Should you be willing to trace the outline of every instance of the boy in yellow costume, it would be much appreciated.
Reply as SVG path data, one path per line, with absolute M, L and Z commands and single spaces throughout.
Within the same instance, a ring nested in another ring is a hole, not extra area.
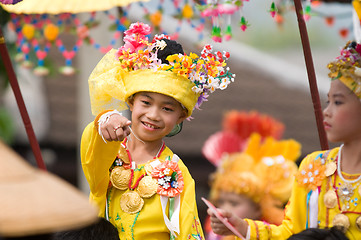
M 280 225 L 284 216 L 284 204 L 286 204 L 291 194 L 292 186 L 297 168 L 295 162 L 300 155 L 301 145 L 296 141 L 291 139 L 287 140 L 280 140 L 284 130 L 284 124 L 265 114 L 261 114 L 255 111 L 247 112 L 233 110 L 227 113 L 223 120 L 223 130 L 215 133 L 208 138 L 204 145 L 202 150 L 205 157 L 217 166 L 216 172 L 211 175 L 211 186 L 210 199 L 216 207 L 227 210 L 242 218 L 247 218 L 255 220 L 262 220 L 268 223 Z M 214 234 L 206 224 L 205 230 L 207 234 L 207 240 L 234 239 L 234 236 L 221 236 Z
M 225 89 L 234 77 L 225 67 L 225 60 L 229 54 L 212 53 L 212 48 L 208 45 L 204 48 L 200 57 L 195 54 L 185 55 L 181 45 L 165 36 L 155 36 L 150 43 L 147 36 L 150 32 L 150 27 L 142 23 L 133 23 L 125 33 L 124 44 L 118 51 L 113 50 L 106 54 L 93 71 L 89 79 L 92 113 L 98 117 L 84 129 L 81 144 L 81 157 L 83 170 L 90 186 L 90 199 L 100 207 L 100 216 L 106 218 L 118 228 L 120 239 L 158 239 L 204 239 L 198 216 L 195 198 L 195 183 L 188 170 L 181 160 L 164 144 L 163 137 L 177 134 L 181 129 L 182 121 L 191 115 L 194 108 L 199 106 L 209 93 L 217 89 Z M 126 110 L 126 102 L 131 110 L 131 122 L 117 111 Z
M 350 41 L 341 51 L 341 55 L 328 65 L 330 71 L 329 76 L 332 80 L 328 96 L 328 105 L 324 110 L 324 124 L 328 140 L 332 142 L 341 142 L 342 146 L 326 151 L 320 151 L 309 154 L 302 162 L 299 168 L 293 188 L 291 197 L 287 206 L 285 218 L 280 226 L 267 225 L 262 222 L 237 218 L 229 212 L 220 210 L 225 217 L 248 239 L 286 239 L 291 235 L 308 228 L 325 228 L 336 227 L 344 232 L 349 239 L 361 239 L 361 206 L 360 202 L 361 196 L 361 104 L 361 45 Z M 218 219 L 211 215 L 212 228 L 216 233 L 226 235 L 231 234 Z

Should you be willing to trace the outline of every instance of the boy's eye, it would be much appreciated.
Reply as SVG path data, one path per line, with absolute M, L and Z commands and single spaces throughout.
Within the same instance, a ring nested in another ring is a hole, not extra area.
M 146 105 L 150 104 L 148 101 L 144 100 L 141 101 L 141 102 Z
M 337 101 L 336 99 L 335 104 L 337 105 L 341 105 L 343 103 L 341 101 Z
M 171 112 L 173 111 L 173 109 L 166 107 L 162 108 L 166 111 Z

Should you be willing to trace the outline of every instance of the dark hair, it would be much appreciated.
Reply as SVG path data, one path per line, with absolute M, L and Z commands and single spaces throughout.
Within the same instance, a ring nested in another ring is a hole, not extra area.
M 308 229 L 302 231 L 302 232 L 295 234 L 288 238 L 288 240 L 348 240 L 344 233 L 335 227 L 331 227 L 333 228 L 327 229 L 310 228 Z
M 119 240 L 119 237 L 117 228 L 108 221 L 105 219 L 99 216 L 99 220 L 95 223 L 84 228 L 67 231 L 59 232 L 54 234 L 54 236 L 53 240 Z
M 170 55 L 177 54 L 179 53 L 184 54 L 183 48 L 182 48 L 181 44 L 180 44 L 173 40 L 169 40 L 164 38 L 160 40 L 162 40 L 165 41 L 167 45 L 163 50 L 159 49 L 157 55 L 158 59 L 160 59 L 161 60 L 163 64 L 169 64 L 169 62 L 165 59 Z

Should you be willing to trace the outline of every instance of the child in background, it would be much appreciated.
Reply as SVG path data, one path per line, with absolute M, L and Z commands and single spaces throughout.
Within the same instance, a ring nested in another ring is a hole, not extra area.
M 211 186 L 210 199 L 216 207 L 226 210 L 233 213 L 238 217 L 264 221 L 268 223 L 280 224 L 284 216 L 284 205 L 288 200 L 290 196 L 295 173 L 297 172 L 297 166 L 295 162 L 300 155 L 301 145 L 294 140 L 279 140 L 282 136 L 284 129 L 284 125 L 280 122 L 267 115 L 256 112 L 239 112 L 234 110 L 226 114 L 223 120 L 223 131 L 218 132 L 210 136 L 205 143 L 202 150 L 205 157 L 218 167 L 216 172 L 211 175 Z M 207 224 L 206 226 L 207 240 L 226 239 L 234 239 L 234 236 L 221 236 L 214 234 Z
M 212 47 L 208 45 L 203 49 L 201 58 L 195 54 L 185 55 L 181 45 L 163 35 L 154 37 L 152 42 L 148 42 L 149 26 L 142 23 L 133 23 L 125 33 L 124 44 L 118 51 L 111 50 L 99 63 L 91 74 L 89 82 L 92 111 L 98 117 L 84 129 L 81 144 L 81 157 L 83 169 L 91 190 L 90 199 L 100 207 L 100 216 L 104 217 L 117 227 L 120 239 L 203 239 L 203 232 L 198 217 L 195 195 L 195 183 L 184 163 L 166 146 L 163 140 L 165 136 L 176 135 L 181 129 L 182 121 L 191 116 L 194 108 L 198 108 L 210 93 L 217 89 L 225 89 L 234 77 L 225 67 L 228 53 L 212 53 Z M 126 110 L 126 102 L 131 112 L 131 122 L 117 111 Z
M 359 204 L 361 197 L 361 106 L 360 100 L 361 96 L 361 45 L 350 41 L 341 51 L 341 55 L 329 64 L 331 84 L 328 96 L 328 105 L 324 110 L 324 124 L 328 140 L 332 142 L 342 142 L 342 146 L 326 151 L 318 151 L 307 156 L 302 162 L 296 177 L 291 197 L 286 209 L 286 214 L 281 226 L 268 225 L 263 222 L 239 218 L 230 212 L 220 209 L 221 213 L 248 239 L 286 239 L 291 235 L 308 228 L 329 228 L 333 226 L 343 231 L 349 239 L 361 239 L 361 204 Z M 208 209 L 211 216 L 211 225 L 214 232 L 224 235 L 232 234 Z

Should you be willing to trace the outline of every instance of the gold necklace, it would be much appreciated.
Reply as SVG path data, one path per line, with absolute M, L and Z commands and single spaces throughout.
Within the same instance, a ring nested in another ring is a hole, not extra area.
M 120 201 L 120 206 L 123 211 L 130 214 L 134 214 L 138 212 L 143 208 L 144 204 L 143 198 L 150 198 L 157 192 L 158 184 L 157 180 L 152 178 L 149 174 L 150 174 L 148 167 L 146 167 L 145 172 L 133 182 L 134 178 L 134 170 L 135 166 L 132 166 L 131 156 L 129 152 L 126 147 L 127 138 L 122 144 L 119 150 L 118 156 L 115 162 L 116 166 L 112 169 L 110 176 L 110 181 L 114 187 L 120 190 L 128 190 L 122 194 Z M 163 150 L 165 145 L 163 142 L 154 159 L 158 158 Z M 143 165 L 140 170 L 144 169 Z

